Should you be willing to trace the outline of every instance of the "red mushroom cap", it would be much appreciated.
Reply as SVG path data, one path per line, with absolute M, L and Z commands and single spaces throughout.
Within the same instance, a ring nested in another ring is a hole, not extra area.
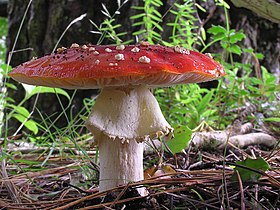
M 203 82 L 216 79 L 220 76 L 225 75 L 223 67 L 209 56 L 194 51 L 190 51 L 177 46 L 173 48 L 156 45 L 130 45 L 126 46 L 122 45 L 118 46 L 106 45 L 101 46 L 87 45 L 80 46 L 74 43 L 69 49 L 59 48 L 57 52 L 43 57 L 26 62 L 15 68 L 9 74 L 12 78 L 20 82 L 29 84 L 72 89 L 91 89 L 109 86 L 143 85 L 154 86 L 167 86 L 179 84 Z

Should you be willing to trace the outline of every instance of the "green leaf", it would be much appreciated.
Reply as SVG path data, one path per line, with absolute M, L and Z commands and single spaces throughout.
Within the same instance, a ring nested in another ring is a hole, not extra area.
M 144 7 L 137 6 L 133 6 L 130 8 L 137 10 L 144 10 Z
M 256 53 L 255 55 L 257 59 L 258 59 L 262 60 L 264 57 L 265 56 L 261 53 Z
M 242 52 L 245 52 L 250 53 L 250 54 L 254 52 L 255 51 L 251 48 L 246 48 L 242 50 L 244 51 Z
M 13 90 L 17 90 L 17 88 L 14 84 L 8 83 L 5 84 L 7 88 L 9 88 Z
M 208 28 L 208 33 L 210 33 L 214 35 L 221 34 L 227 35 L 226 34 L 227 32 L 225 28 L 219 25 L 217 26 L 212 26 L 209 30 Z
M 201 36 L 204 41 L 206 40 L 206 33 L 204 27 L 199 28 L 201 29 Z
M 198 113 L 200 114 L 204 112 L 206 108 L 209 104 L 209 103 L 211 100 L 213 95 L 213 91 L 209 91 L 202 99 L 199 103 L 198 107 L 197 108 Z
M 242 52 L 240 47 L 236 45 L 232 45 L 228 50 L 233 53 L 236 54 L 241 55 Z
M 160 18 L 162 17 L 161 13 L 160 13 L 156 10 L 152 11 Z M 161 21 L 162 21 L 162 19 L 158 20 Z
M 239 89 L 239 94 L 243 96 L 246 96 L 250 94 L 251 93 L 247 90 L 241 89 L 240 91 Z
M 62 89 L 58 88 L 54 88 L 39 86 L 38 86 L 34 88 L 27 94 L 25 99 L 27 100 L 28 99 L 34 95 L 38 94 L 38 93 L 42 94 L 40 93 L 54 93 L 54 94 L 56 93 L 64 96 L 70 100 L 70 97 L 68 93 Z
M 146 24 L 142 21 L 141 22 L 137 22 L 132 24 L 132 26 L 137 26 Z
M 163 28 L 155 22 L 154 21 L 150 21 L 154 24 L 155 27 L 161 31 L 163 31 Z
M 15 112 L 25 117 L 27 117 L 31 114 L 30 113 L 25 107 L 13 105 L 14 104 L 8 104 L 5 106 L 10 107 L 15 110 Z
M 182 152 L 182 150 L 186 148 L 188 145 L 191 139 L 192 134 L 192 130 L 186 126 L 180 126 L 176 128 L 174 132 L 174 138 L 173 138 L 168 141 L 167 140 L 167 145 L 170 151 L 174 154 Z
M 207 12 L 206 9 L 205 9 L 200 5 L 197 3 L 195 3 L 195 6 L 200 10 L 205 13 Z
M 152 2 L 151 0 L 151 5 L 153 5 L 157 7 L 159 7 L 164 4 L 159 0 L 153 0 Z
M 245 34 L 244 34 L 241 32 L 236 32 L 236 33 L 230 36 L 230 43 L 234 44 L 235 43 L 242 40 L 246 37 Z
M 223 0 L 217 0 L 216 5 L 224 7 L 227 9 L 230 9 L 230 6 Z
M 269 169 L 269 164 L 261 157 L 259 157 L 256 159 L 247 158 L 246 160 L 242 161 L 237 161 L 236 164 L 244 167 L 235 166 L 235 171 L 238 171 L 241 177 L 242 181 L 255 181 L 259 179 L 262 176 L 261 173 L 257 173 L 256 171 L 260 171 L 264 172 Z M 237 176 L 235 173 L 232 178 L 233 180 L 237 181 Z M 250 170 L 251 169 L 253 170 Z
M 262 119 L 266 122 L 279 122 L 280 124 L 280 118 L 276 117 L 271 117 L 269 118 Z
M 13 117 L 19 121 L 19 122 L 23 123 L 25 127 L 31 131 L 36 135 L 38 132 L 38 128 L 36 122 L 35 122 L 32 120 L 27 120 L 26 122 L 26 117 L 20 114 L 13 114 L 13 116 L 11 117 Z
M 0 68 L 2 70 L 0 72 L 3 72 L 5 76 L 6 74 L 7 76 L 8 72 L 10 72 L 12 69 L 12 67 L 6 64 L 2 64 Z
M 205 118 L 206 117 L 213 116 L 217 111 L 218 110 L 214 110 L 208 109 L 204 111 L 201 115 L 201 116 Z
M 263 82 L 259 79 L 255 77 L 251 77 L 250 80 L 251 83 L 255 85 L 263 84 L 261 83 Z
M 146 31 L 146 30 L 144 29 L 139 31 L 133 32 L 134 37 L 136 35 L 142 34 L 147 32 Z
M 136 19 L 140 18 L 144 16 L 146 16 L 146 14 L 144 13 L 140 13 L 142 14 L 138 14 L 130 17 L 130 19 Z

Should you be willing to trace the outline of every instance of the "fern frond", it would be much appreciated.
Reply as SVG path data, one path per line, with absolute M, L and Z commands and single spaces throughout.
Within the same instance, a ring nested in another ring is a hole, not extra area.
M 135 15 L 129 18 L 136 21 L 133 25 L 134 26 L 141 26 L 141 28 L 137 31 L 133 32 L 133 37 L 134 35 L 137 40 L 139 35 L 140 39 L 141 40 L 145 40 L 151 42 L 149 43 L 154 43 L 154 41 L 159 41 L 161 40 L 161 36 L 159 32 L 163 31 L 163 27 L 159 24 L 162 22 L 162 15 L 158 12 L 158 8 L 163 5 L 162 1 L 160 0 L 144 0 L 144 6 L 137 6 L 131 7 L 134 9 L 141 12 L 141 13 Z
M 172 27 L 172 34 L 170 38 L 170 39 L 174 45 L 180 45 L 189 49 L 192 49 L 193 45 L 196 44 L 200 44 L 200 40 L 202 40 L 198 38 L 198 34 L 197 31 L 198 27 L 194 25 L 197 20 L 195 16 L 196 10 L 194 9 L 195 7 L 193 1 L 189 0 L 184 0 L 183 4 L 174 3 L 174 8 L 170 10 L 170 13 L 175 16 L 175 18 L 174 22 L 168 23 L 166 25 Z

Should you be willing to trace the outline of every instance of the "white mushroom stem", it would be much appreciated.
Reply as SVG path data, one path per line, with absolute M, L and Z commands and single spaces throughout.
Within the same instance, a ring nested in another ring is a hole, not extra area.
M 167 135 L 172 129 L 163 116 L 158 103 L 148 88 L 141 86 L 136 87 L 104 88 L 98 97 L 87 122 L 87 127 L 92 133 L 99 146 L 100 172 L 100 191 L 104 191 L 114 187 L 143 179 L 143 141 L 156 138 L 162 135 Z M 143 188 L 138 191 L 143 195 Z
M 144 179 L 143 174 L 143 143 L 138 143 L 134 140 L 129 142 L 123 142 L 119 140 L 113 140 L 104 134 L 99 141 L 99 149 L 100 171 L 100 175 L 99 190 L 104 191 L 117 186 L 127 184 L 127 183 Z M 141 189 L 141 195 L 143 192 Z

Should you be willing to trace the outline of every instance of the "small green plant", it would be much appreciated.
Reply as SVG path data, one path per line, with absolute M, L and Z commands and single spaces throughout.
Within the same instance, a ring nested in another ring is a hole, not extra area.
M 236 174 L 237 172 L 238 171 L 242 181 L 257 181 L 262 175 L 262 174 L 270 168 L 269 164 L 261 157 L 256 158 L 258 159 L 245 158 L 247 159 L 243 161 L 236 161 L 234 171 L 235 169 L 235 173 L 233 177 L 231 178 L 235 181 L 239 180 L 238 179 Z
M 208 31 L 209 34 L 212 35 L 211 37 L 213 41 L 211 41 L 208 45 L 204 47 L 203 51 L 213 44 L 219 41 L 222 48 L 226 50 L 227 52 L 239 55 L 241 55 L 241 49 L 238 45 L 237 43 L 245 38 L 245 34 L 241 31 L 238 32 L 233 29 L 227 31 L 227 29 L 219 25 L 220 26 L 212 26 Z
M 217 111 L 217 107 L 209 102 L 213 99 L 214 90 L 209 90 L 204 88 L 200 88 L 196 83 L 191 85 L 179 85 L 175 87 L 171 87 L 163 89 L 156 89 L 155 94 L 163 110 L 165 116 L 168 116 L 168 120 L 173 126 L 180 125 L 186 125 L 192 129 L 196 128 L 202 121 L 206 120 L 209 122 L 211 118 Z
M 199 44 L 199 40 L 201 40 L 201 38 L 197 33 L 198 26 L 195 26 L 195 21 L 196 23 L 197 19 L 195 16 L 196 12 L 195 7 L 193 1 L 188 0 L 184 0 L 182 4 L 176 3 L 174 3 L 173 9 L 170 10 L 171 14 L 173 14 L 175 17 L 173 22 L 167 23 L 167 27 L 168 26 L 172 27 L 172 34 L 170 38 L 171 42 L 172 43 L 164 43 L 167 45 L 179 45 L 184 47 L 188 49 L 192 49 L 194 44 Z M 202 37 L 204 37 L 205 32 L 203 28 L 204 27 L 201 27 L 202 33 Z M 203 10 L 203 8 L 199 7 L 200 8 Z
M 132 8 L 141 12 L 131 17 L 130 18 L 134 20 L 139 20 L 132 25 L 132 26 L 141 28 L 140 29 L 140 30 L 133 32 L 134 37 L 135 36 L 139 36 L 140 40 L 144 40 L 153 43 L 157 42 L 161 43 L 161 37 L 160 32 L 164 31 L 160 24 L 162 21 L 162 15 L 158 12 L 157 8 L 158 8 L 163 5 L 162 1 L 160 0 L 145 0 L 144 2 L 144 6 L 135 6 Z

